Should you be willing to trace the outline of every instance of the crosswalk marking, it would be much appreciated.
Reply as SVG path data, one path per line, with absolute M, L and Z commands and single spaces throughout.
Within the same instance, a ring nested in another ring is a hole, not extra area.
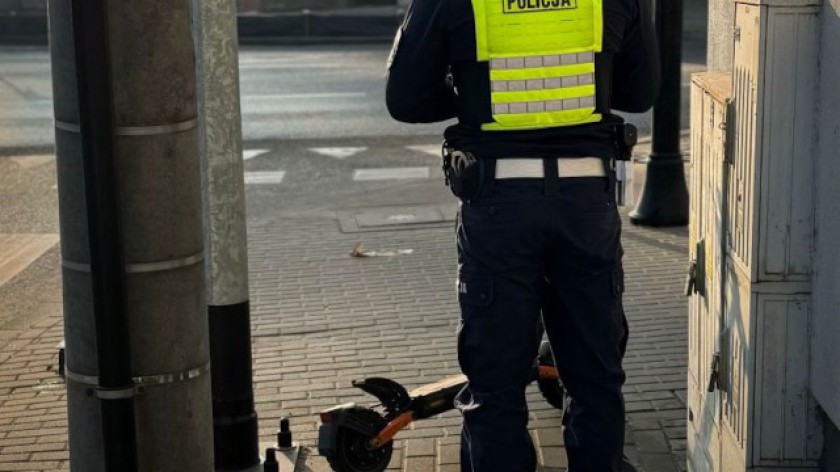
M 11 161 L 17 163 L 19 167 L 23 169 L 27 169 L 36 167 L 55 161 L 55 155 L 30 155 L 28 156 L 23 156 L 15 157 L 11 158 Z
M 332 93 L 302 93 L 280 94 L 250 95 L 244 95 L 243 100 L 253 101 L 276 100 L 291 100 L 314 99 L 326 99 L 349 98 L 359 98 L 367 96 L 367 93 L 363 92 L 336 92 Z
M 424 179 L 430 178 L 432 173 L 429 167 L 394 167 L 390 168 L 354 169 L 353 180 L 357 182 L 395 180 Z M 286 171 L 261 171 L 245 172 L 244 178 L 246 185 L 275 184 L 280 184 L 284 182 L 286 175 Z
M 0 286 L 12 279 L 38 259 L 58 242 L 59 238 L 57 234 L 0 234 Z
M 243 160 L 249 160 L 267 153 L 271 151 L 267 149 L 252 149 L 248 150 L 243 150 Z
M 394 168 L 383 168 L 361 169 L 355 170 L 353 178 L 354 181 L 368 181 L 391 180 L 420 179 L 426 179 L 430 177 L 430 169 L 427 167 L 396 167 Z
M 247 61 L 240 61 L 239 65 L 240 70 L 245 69 L 257 70 L 258 69 L 280 70 L 293 69 L 335 69 L 343 67 L 338 64 L 312 64 L 308 63 L 302 64 L 288 62 L 272 61 L 267 62 Z
M 433 144 L 431 145 L 416 145 L 406 146 L 406 150 L 407 149 L 424 153 L 429 154 L 436 157 L 440 157 L 441 153 L 441 144 Z
M 419 166 L 415 167 L 400 167 L 358 168 L 353 170 L 351 179 L 355 182 L 390 181 L 428 179 L 439 176 L 440 171 L 429 166 Z M 255 185 L 277 185 L 285 183 L 287 171 L 281 170 L 264 170 L 245 172 L 245 183 L 250 186 Z M 307 148 L 307 150 L 320 155 L 330 157 L 340 161 L 370 151 L 369 146 L 336 146 L 334 147 L 317 147 Z M 404 146 L 403 149 L 435 156 L 439 156 L 440 148 L 438 144 Z M 243 159 L 247 161 L 271 153 L 272 149 L 245 149 L 243 153 Z
M 279 184 L 283 182 L 286 172 L 284 171 L 263 171 L 259 172 L 245 172 L 245 183 L 250 185 L 257 184 Z
M 309 148 L 309 150 L 322 155 L 342 160 L 362 152 L 367 151 L 368 147 L 321 147 L 317 148 Z

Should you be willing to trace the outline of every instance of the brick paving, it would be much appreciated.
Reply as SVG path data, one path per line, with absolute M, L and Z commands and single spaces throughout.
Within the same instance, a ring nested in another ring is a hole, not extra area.
M 458 373 L 454 336 L 458 314 L 454 296 L 455 265 L 452 228 L 340 234 L 332 221 L 286 221 L 250 228 L 254 343 L 258 390 L 258 407 L 263 435 L 270 436 L 280 415 L 289 415 L 300 443 L 315 444 L 318 421 L 316 414 L 325 407 L 348 402 L 371 402 L 350 385 L 351 380 L 367 376 L 386 376 L 413 388 Z M 686 333 L 682 278 L 684 272 L 686 230 L 655 230 L 638 228 L 625 224 L 624 236 L 627 283 L 626 307 L 632 333 L 626 361 L 627 372 L 628 454 L 646 471 L 677 471 L 684 460 Z M 452 411 L 436 419 L 419 422 L 402 435 L 392 466 L 395 470 L 456 471 L 460 416 Z M 544 471 L 564 470 L 565 461 L 558 413 L 549 406 L 533 386 L 529 391 L 531 425 Z M 359 239 L 372 249 L 414 249 L 413 255 L 388 258 L 355 259 L 346 255 Z M 308 462 L 312 470 L 326 470 L 323 459 L 312 456 Z M 317 233 L 317 244 L 305 239 Z
M 351 380 L 369 376 L 386 376 L 413 388 L 458 372 L 455 351 L 456 322 L 454 236 L 451 224 L 434 227 L 343 234 L 334 218 L 302 216 L 265 221 L 249 226 L 254 364 L 261 439 L 270 442 L 280 416 L 291 416 L 295 440 L 308 448 L 299 470 L 316 472 L 330 470 L 315 448 L 319 410 L 347 401 L 369 403 L 371 399 L 350 386 Z M 643 472 L 685 471 L 685 399 L 687 314 L 682 284 L 686 261 L 687 229 L 646 229 L 624 224 L 626 286 L 625 305 L 632 333 L 627 358 L 628 454 Z M 60 305 L 54 302 L 60 291 L 57 249 L 53 249 L 0 289 L 0 300 L 26 292 L 26 280 L 51 280 L 49 287 L 38 289 L 49 295 L 38 316 L 22 324 L 0 325 L 0 471 L 68 471 L 65 389 L 56 372 L 56 346 L 63 336 Z M 416 424 L 399 436 L 390 469 L 403 471 L 450 472 L 458 470 L 459 416 L 452 412 Z M 549 472 L 566 470 L 559 413 L 549 406 L 533 386 L 529 391 L 532 433 L 538 447 L 541 471 Z M 414 253 L 392 257 L 353 258 L 348 255 L 359 240 L 370 250 L 412 249 Z

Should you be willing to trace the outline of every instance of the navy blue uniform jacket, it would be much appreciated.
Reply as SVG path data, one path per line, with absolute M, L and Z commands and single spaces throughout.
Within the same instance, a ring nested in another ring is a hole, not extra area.
M 413 0 L 408 10 L 390 60 L 386 97 L 388 111 L 396 120 L 412 123 L 438 122 L 457 117 L 459 122 L 446 130 L 445 137 L 450 145 L 460 150 L 470 151 L 480 158 L 529 157 L 612 157 L 615 151 L 612 131 L 619 118 L 610 114 L 611 110 L 639 113 L 648 110 L 652 105 L 659 87 L 659 65 L 649 0 L 603 0 L 604 26 L 603 51 L 596 55 L 596 110 L 606 117 L 600 123 L 527 131 L 484 132 L 480 128 L 481 124 L 491 122 L 489 64 L 476 62 L 475 28 L 471 0 Z M 450 72 L 455 86 L 446 78 Z

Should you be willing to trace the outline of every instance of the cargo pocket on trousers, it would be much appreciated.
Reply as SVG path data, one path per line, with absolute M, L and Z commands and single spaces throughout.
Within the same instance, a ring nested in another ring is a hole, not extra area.
M 625 290 L 623 266 L 619 263 L 613 270 L 611 281 L 614 297 L 613 296 L 612 313 L 617 324 L 616 329 L 620 330 L 619 345 L 622 358 L 626 352 L 629 336 L 629 328 L 623 306 L 623 295 Z
M 619 298 L 623 296 L 625 290 L 624 281 L 624 273 L 622 265 L 619 262 L 613 270 L 612 279 L 612 286 L 614 295 Z
M 458 295 L 458 300 L 462 308 L 462 315 L 467 316 L 466 311 L 481 311 L 480 307 L 485 307 L 490 305 L 493 300 L 493 280 L 489 277 L 474 276 L 462 274 L 459 277 L 457 285 Z
M 469 355 L 472 350 L 469 345 L 475 341 L 476 329 L 476 323 L 480 323 L 480 319 L 487 315 L 494 298 L 493 293 L 493 282 L 492 278 L 460 274 L 457 284 L 458 299 L 461 310 L 461 317 L 457 333 L 457 352 L 459 364 L 463 373 L 469 375 L 470 368 Z

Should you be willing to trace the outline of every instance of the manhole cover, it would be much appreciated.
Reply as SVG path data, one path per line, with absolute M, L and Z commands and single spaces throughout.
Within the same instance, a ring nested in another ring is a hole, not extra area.
M 445 204 L 439 205 L 408 207 L 389 207 L 360 209 L 339 214 L 339 223 L 343 232 L 355 232 L 385 230 L 408 229 L 449 224 L 455 220 L 457 213 L 457 204 Z

